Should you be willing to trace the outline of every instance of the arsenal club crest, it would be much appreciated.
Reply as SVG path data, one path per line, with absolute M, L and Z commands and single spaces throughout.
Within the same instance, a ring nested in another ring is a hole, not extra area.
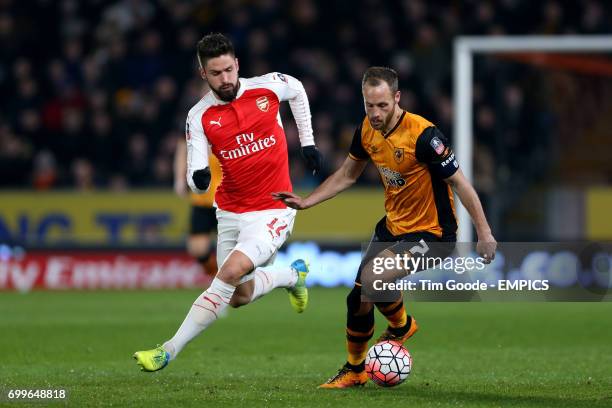
M 256 99 L 256 101 L 257 107 L 263 112 L 267 112 L 269 108 L 269 101 L 267 97 L 268 96 L 263 96 Z
M 394 158 L 397 164 L 401 163 L 404 159 L 404 149 L 402 148 L 395 148 L 394 153 Z

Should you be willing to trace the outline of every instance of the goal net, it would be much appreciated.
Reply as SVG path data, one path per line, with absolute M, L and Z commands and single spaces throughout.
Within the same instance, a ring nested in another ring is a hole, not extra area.
M 585 237 L 584 214 L 584 193 L 577 190 L 596 185 L 610 184 L 612 177 L 612 36 L 573 36 L 527 37 L 461 37 L 454 42 L 454 97 L 455 111 L 454 144 L 464 172 L 477 188 L 494 231 L 502 240 L 548 240 L 577 239 Z M 457 202 L 459 225 L 458 241 L 469 242 L 475 239 L 468 212 Z

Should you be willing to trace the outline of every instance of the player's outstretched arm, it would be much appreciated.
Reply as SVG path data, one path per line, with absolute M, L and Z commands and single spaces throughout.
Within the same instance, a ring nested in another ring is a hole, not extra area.
M 477 248 L 477 253 L 485 259 L 485 263 L 490 263 L 495 257 L 495 251 L 497 246 L 497 242 L 493 236 L 489 225 L 487 221 L 480 201 L 476 192 L 471 184 L 465 177 L 460 168 L 451 176 L 445 179 L 445 180 L 453 189 L 470 215 L 476 229 L 478 238 Z
M 279 192 L 271 193 L 276 200 L 281 200 L 286 206 L 299 210 L 309 208 L 335 196 L 355 183 L 364 170 L 368 162 L 364 160 L 356 160 L 348 157 L 341 167 L 331 175 L 307 197 L 303 198 L 291 192 Z

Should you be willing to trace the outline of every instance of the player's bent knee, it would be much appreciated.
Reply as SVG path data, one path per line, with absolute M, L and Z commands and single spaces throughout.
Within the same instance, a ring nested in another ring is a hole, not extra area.
M 223 281 L 233 285 L 238 285 L 242 277 L 250 272 L 250 270 L 241 265 L 235 263 L 231 263 L 225 262 L 221 267 L 217 275 Z
M 229 284 L 233 285 L 237 285 L 244 274 L 240 269 L 234 268 L 222 267 L 222 269 L 218 272 L 217 277 L 223 281 Z
M 355 315 L 364 315 L 369 313 L 373 306 L 372 302 L 366 302 L 362 301 L 361 292 L 361 287 L 356 285 L 347 296 L 346 301 L 348 313 Z
M 244 254 L 238 251 L 232 251 L 221 267 L 216 276 L 227 283 L 237 286 L 240 282 L 241 278 L 252 271 L 254 268 L 252 261 Z
M 205 248 L 188 248 L 188 254 L 199 261 L 203 258 L 209 258 L 212 251 L 208 248 L 204 249 Z
M 191 256 L 199 260 L 200 258 L 209 256 L 212 250 L 210 237 L 206 235 L 197 235 L 189 238 L 187 244 L 187 250 L 190 255 Z
M 373 307 L 373 303 L 369 302 L 361 302 L 360 306 L 356 313 L 354 313 L 358 316 L 363 316 L 368 314 L 372 311 Z

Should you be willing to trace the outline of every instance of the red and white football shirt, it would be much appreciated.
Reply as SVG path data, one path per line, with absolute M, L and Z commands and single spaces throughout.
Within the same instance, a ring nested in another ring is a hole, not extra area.
M 277 73 L 271 73 L 263 76 L 246 79 L 240 78 L 240 86 L 236 99 L 229 103 L 219 100 L 211 90 L 188 112 L 186 132 L 188 155 L 187 180 L 193 191 L 200 193 L 192 181 L 193 172 L 208 167 L 208 144 L 221 164 L 223 176 L 214 200 L 219 208 L 231 212 L 240 213 L 270 209 L 287 208 L 282 202 L 273 200 L 271 193 L 278 191 L 292 191 L 289 171 L 286 139 L 279 112 L 280 102 L 288 100 L 297 125 L 302 147 L 314 144 L 309 103 L 301 82 L 290 76 Z

